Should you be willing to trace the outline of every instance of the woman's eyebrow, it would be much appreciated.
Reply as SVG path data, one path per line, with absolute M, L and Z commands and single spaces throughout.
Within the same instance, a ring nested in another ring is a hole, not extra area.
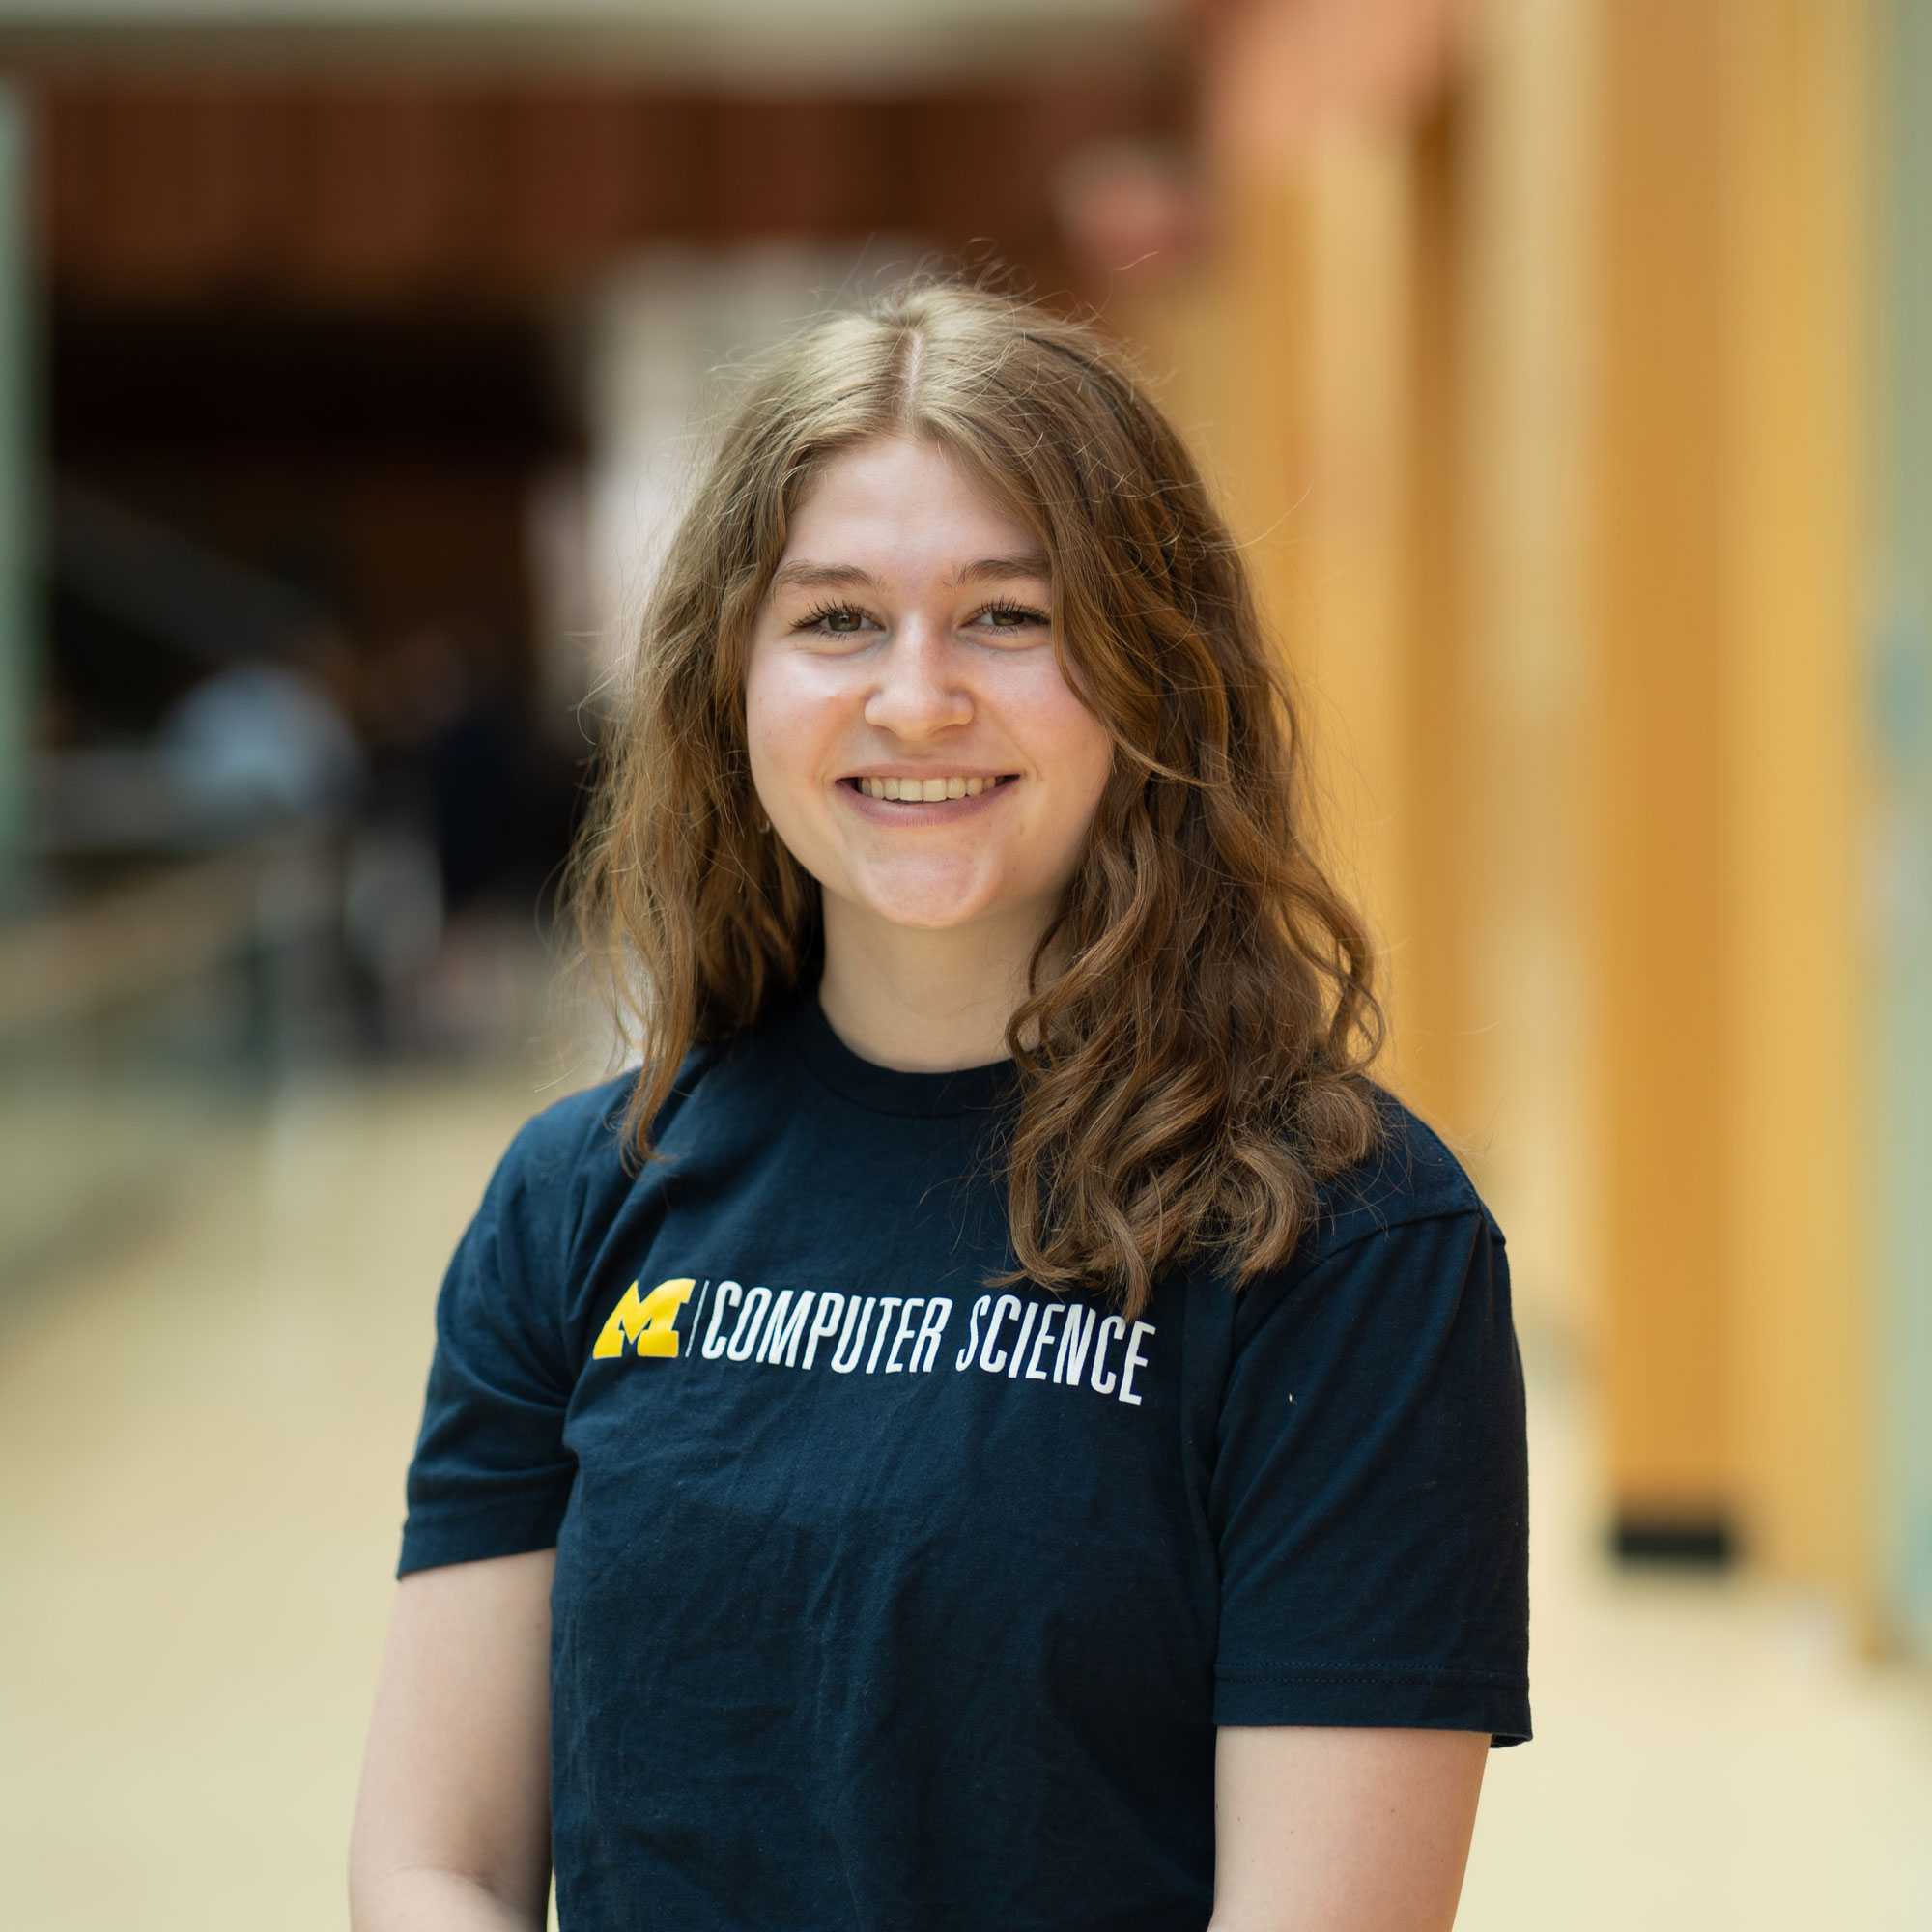
M 878 588 L 877 580 L 858 566 L 817 563 L 802 559 L 783 564 L 776 571 L 772 580 L 772 589 L 854 587 Z
M 772 580 L 771 590 L 844 588 L 879 589 L 878 580 L 857 565 L 815 562 L 808 559 L 797 559 L 780 566 Z M 1048 557 L 1037 551 L 1008 556 L 982 558 L 962 566 L 950 581 L 956 585 L 1050 577 Z
M 983 558 L 965 566 L 954 576 L 953 582 L 960 584 L 1032 578 L 1045 579 L 1050 577 L 1050 563 L 1044 553 L 1029 552 L 1004 557 Z

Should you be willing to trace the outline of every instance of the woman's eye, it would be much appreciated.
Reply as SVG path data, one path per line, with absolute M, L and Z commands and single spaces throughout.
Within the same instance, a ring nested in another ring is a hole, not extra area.
M 865 629 L 869 621 L 864 612 L 851 607 L 827 607 L 809 613 L 799 628 L 819 631 L 835 635 L 853 635 Z
M 1015 630 L 1037 625 L 1046 625 L 1049 620 L 1044 612 L 1030 608 L 1013 605 L 998 605 L 989 608 L 981 613 L 981 619 L 996 629 Z

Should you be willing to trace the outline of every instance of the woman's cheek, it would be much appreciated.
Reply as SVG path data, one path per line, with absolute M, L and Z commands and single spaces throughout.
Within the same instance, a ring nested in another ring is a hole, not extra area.
M 830 754 L 832 741 L 853 708 L 848 679 L 838 676 L 837 665 L 822 665 L 811 659 L 781 657 L 763 667 L 755 665 L 748 689 L 748 730 L 755 747 L 772 762 L 793 766 L 821 765 Z
M 753 780 L 768 810 L 797 790 L 800 758 L 806 734 L 801 728 L 801 709 L 790 669 L 783 662 L 754 657 L 747 690 L 747 734 Z

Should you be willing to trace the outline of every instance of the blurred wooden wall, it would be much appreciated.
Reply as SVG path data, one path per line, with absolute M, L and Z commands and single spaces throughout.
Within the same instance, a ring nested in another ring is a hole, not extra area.
M 305 71 L 296 59 L 225 69 L 52 66 L 19 70 L 39 123 L 40 247 L 46 274 L 66 296 L 99 302 L 242 299 L 300 304 L 549 297 L 580 287 L 637 250 L 669 242 L 718 248 L 779 238 L 873 238 L 1008 263 L 1057 289 L 1065 273 L 1053 200 L 1059 169 L 1087 148 L 1170 134 L 1182 106 L 1178 79 L 1160 64 L 885 92 L 681 90 L 639 76 L 463 67 L 386 71 L 374 53 L 365 65 Z
M 1868 35 L 1861 0 L 1505 0 L 1477 13 L 1415 1 L 1406 78 L 1314 113 L 1288 89 L 1280 139 L 1258 138 L 1252 113 L 1217 129 L 1211 53 L 1205 141 L 1213 242 L 1194 277 L 1144 301 L 1135 324 L 1176 370 L 1173 397 L 1221 480 L 1315 715 L 1345 854 L 1384 937 L 1397 1086 L 1462 1148 L 1506 1221 L 1527 1321 L 1565 1330 L 1600 1371 L 1606 1515 L 1630 1553 L 1708 1559 L 1739 1546 L 1770 1571 L 1821 1584 L 1869 1627 L 1873 1580 L 1861 860 L 1870 791 L 1862 731 Z M 1394 32 L 1406 9 L 1382 0 L 1356 17 Z M 1229 36 L 1247 71 L 1232 99 L 1254 99 L 1253 46 Z
M 1337 99 L 1284 128 L 1216 128 L 1212 54 L 1204 142 L 1210 244 L 1196 270 L 1126 308 L 1229 504 L 1312 717 L 1319 782 L 1338 863 L 1376 923 L 1393 1035 L 1386 1074 L 1453 1141 L 1508 1215 L 1521 1293 L 1540 1310 L 1573 1325 L 1584 1321 L 1586 1120 L 1579 983 L 1583 620 L 1579 211 L 1586 174 L 1577 113 L 1586 41 L 1575 7 L 1501 7 L 1474 19 L 1427 3 L 1412 12 L 1424 47 L 1357 100 Z M 1238 44 L 1221 51 L 1251 92 L 1254 49 Z M 1392 1 L 1336 20 L 1398 20 Z

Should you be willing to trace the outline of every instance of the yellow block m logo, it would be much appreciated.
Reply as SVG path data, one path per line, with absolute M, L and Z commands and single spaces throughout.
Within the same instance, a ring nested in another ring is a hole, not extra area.
M 636 1356 L 677 1357 L 680 1340 L 674 1324 L 679 1311 L 696 1285 L 692 1277 L 665 1281 L 640 1299 L 638 1284 L 634 1282 L 611 1314 L 594 1345 L 593 1358 L 621 1357 L 626 1340 L 633 1344 Z

